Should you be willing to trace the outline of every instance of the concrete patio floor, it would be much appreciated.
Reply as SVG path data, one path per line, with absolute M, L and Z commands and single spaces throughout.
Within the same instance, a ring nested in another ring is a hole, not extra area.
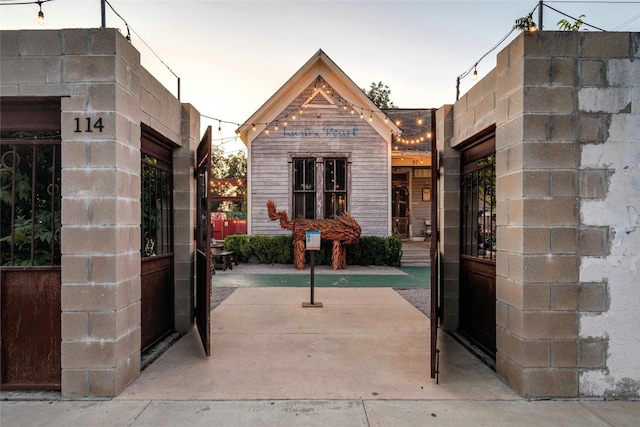
M 191 331 L 142 373 L 140 377 L 120 395 L 117 399 L 220 400 L 274 399 L 482 399 L 488 398 L 504 400 L 520 398 L 496 377 L 495 373 L 443 333 L 439 338 L 440 358 L 440 385 L 430 378 L 429 339 L 429 320 L 391 288 L 316 288 L 316 300 L 324 304 L 324 308 L 301 308 L 301 302 L 309 300 L 309 288 L 239 288 L 212 312 L 211 326 L 212 356 L 205 358 L 196 330 Z
M 429 323 L 425 316 L 391 288 L 322 288 L 316 290 L 316 300 L 323 302 L 324 308 L 300 308 L 301 302 L 308 300 L 308 288 L 239 288 L 212 312 L 212 356 L 206 359 L 195 330 L 186 335 L 143 372 L 140 377 L 115 399 L 73 399 L 18 395 L 0 402 L 0 423 L 2 427 L 149 426 L 366 426 L 637 426 L 640 418 L 640 402 L 571 400 L 533 401 L 519 397 L 498 379 L 492 371 L 445 334 L 440 334 L 440 385 L 429 377 Z

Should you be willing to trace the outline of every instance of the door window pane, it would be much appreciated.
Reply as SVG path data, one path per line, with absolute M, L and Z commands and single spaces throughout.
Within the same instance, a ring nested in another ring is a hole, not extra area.
M 466 164 L 462 180 L 462 254 L 490 260 L 495 260 L 496 248 L 496 213 L 495 190 L 495 153 L 477 160 L 467 166 Z
M 151 156 L 143 153 L 142 158 L 141 196 L 142 224 L 142 257 L 147 257 L 171 253 L 173 245 L 172 202 L 172 174 L 167 170 L 170 166 Z

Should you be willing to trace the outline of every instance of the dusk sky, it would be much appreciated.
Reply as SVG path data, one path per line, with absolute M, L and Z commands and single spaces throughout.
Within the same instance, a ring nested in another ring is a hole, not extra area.
M 191 103 L 201 114 L 236 123 L 246 120 L 320 48 L 361 88 L 368 88 L 372 82 L 381 81 L 390 87 L 392 103 L 401 108 L 432 108 L 455 102 L 455 78 L 471 67 L 512 29 L 515 19 L 528 15 L 538 4 L 536 0 L 491 1 L 226 1 L 108 0 L 111 5 L 130 26 L 133 45 L 141 52 L 143 65 L 177 96 L 176 79 L 147 47 L 145 42 L 181 80 L 181 101 Z M 37 24 L 38 4 L 8 5 L 22 0 L 0 0 L 0 26 L 3 30 L 25 29 L 93 28 L 101 25 L 100 0 L 54 0 L 41 4 L 46 19 L 43 26 Z M 610 31 L 640 31 L 640 1 L 544 1 L 547 5 L 576 18 L 583 13 L 585 23 Z M 495 55 L 518 34 L 515 30 L 508 39 L 479 63 L 477 68 L 480 79 L 495 66 Z M 544 30 L 558 30 L 557 22 L 564 17 L 546 6 L 544 12 Z M 117 27 L 125 36 L 127 32 L 124 22 L 107 6 L 107 27 Z M 214 134 L 214 139 L 232 136 L 237 126 L 222 122 L 223 135 Z M 243 148 L 242 142 L 233 140 L 223 145 L 227 153 Z M 474 82 L 469 74 L 461 83 L 461 93 L 466 92 Z M 203 127 L 210 124 L 217 131 L 219 121 L 203 119 Z M 538 21 L 537 9 L 532 18 Z

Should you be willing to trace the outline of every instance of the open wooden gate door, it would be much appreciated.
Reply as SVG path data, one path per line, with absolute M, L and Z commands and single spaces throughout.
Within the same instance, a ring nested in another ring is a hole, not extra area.
M 438 217 L 438 187 L 439 165 L 437 151 L 436 139 L 434 135 L 431 144 L 431 223 L 432 231 L 430 245 L 430 263 L 431 267 L 430 286 L 431 299 L 430 322 L 430 358 L 431 362 L 430 371 L 431 378 L 436 378 L 436 383 L 438 383 L 439 366 L 439 350 L 437 347 L 437 334 L 439 322 L 440 308 L 439 290 L 440 262 L 438 243 L 439 238 Z M 435 123 L 435 110 L 432 111 L 431 123 Z
M 206 356 L 210 356 L 210 315 L 211 285 L 210 250 L 211 228 L 209 194 L 209 177 L 211 169 L 211 125 L 206 131 L 197 149 L 197 159 L 195 175 L 197 180 L 196 187 L 197 210 L 196 231 L 196 284 L 195 313 L 196 323 Z

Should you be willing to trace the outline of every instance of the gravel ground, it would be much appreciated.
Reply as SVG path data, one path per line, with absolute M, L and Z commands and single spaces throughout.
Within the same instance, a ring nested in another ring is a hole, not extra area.
M 219 305 L 238 288 L 232 287 L 213 287 L 211 293 L 211 310 L 213 310 Z
M 399 294 L 420 311 L 428 317 L 430 316 L 430 289 L 420 288 L 412 288 L 408 289 L 395 289 Z M 232 287 L 212 287 L 211 310 L 213 310 L 237 289 Z
M 430 293 L 430 289 L 426 288 L 412 288 L 408 289 L 394 289 L 410 303 L 420 311 L 428 317 L 430 317 L 431 302 Z

